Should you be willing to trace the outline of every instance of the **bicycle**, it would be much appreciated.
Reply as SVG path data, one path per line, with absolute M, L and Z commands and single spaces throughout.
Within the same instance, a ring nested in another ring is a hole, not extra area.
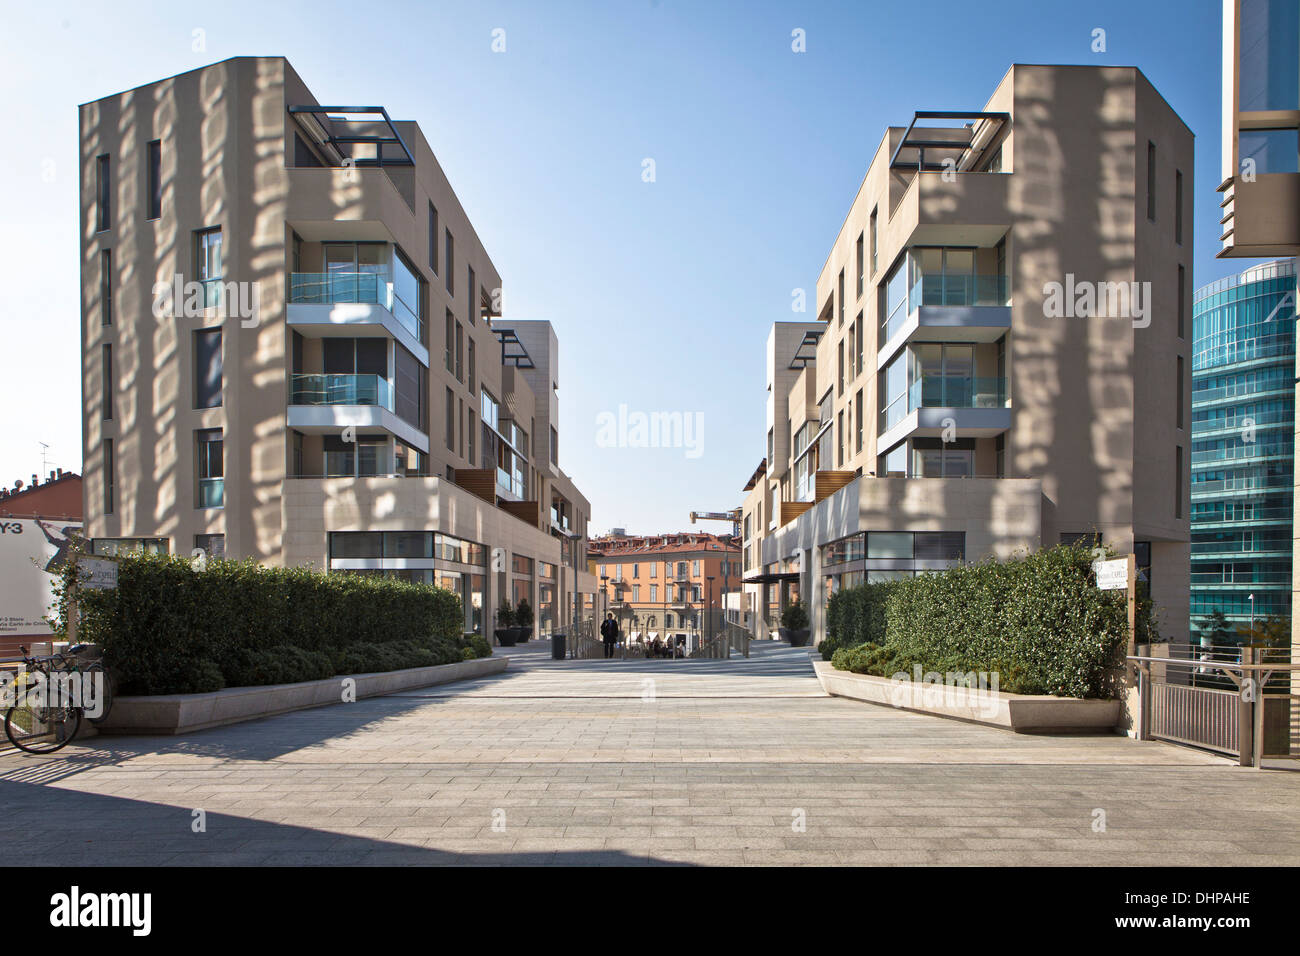
M 99 680 L 101 707 L 97 716 L 88 718 L 93 723 L 100 723 L 108 716 L 113 700 L 112 680 L 101 662 L 97 660 L 83 661 L 82 656 L 88 645 L 77 644 L 63 652 L 43 657 L 30 657 L 27 646 L 19 646 L 23 656 L 24 670 L 17 675 L 13 684 L 14 701 L 5 712 L 4 723 L 6 737 L 18 749 L 35 754 L 49 754 L 61 749 L 75 738 L 85 714 L 85 707 L 78 703 L 59 702 L 59 706 L 51 706 L 49 689 L 54 686 L 55 675 L 100 675 Z M 48 689 L 44 694 L 31 692 L 25 677 L 38 673 Z

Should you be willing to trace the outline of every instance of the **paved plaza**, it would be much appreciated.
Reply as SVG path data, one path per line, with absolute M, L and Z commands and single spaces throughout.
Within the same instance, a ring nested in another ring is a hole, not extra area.
M 1300 772 L 1240 769 L 1231 761 L 1195 750 L 1114 736 L 1030 736 L 826 696 L 815 679 L 807 650 L 758 645 L 749 661 L 551 661 L 545 645 L 510 649 L 511 666 L 500 676 L 303 711 L 174 738 L 91 738 L 49 757 L 0 752 L 1 847 L 7 863 L 188 865 L 523 864 L 641 865 L 664 864 L 1207 864 L 1300 864 Z

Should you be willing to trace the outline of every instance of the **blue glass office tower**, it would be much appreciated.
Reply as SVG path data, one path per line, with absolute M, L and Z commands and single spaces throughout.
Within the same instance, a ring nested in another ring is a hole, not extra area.
M 1294 467 L 1296 272 L 1293 258 L 1260 265 L 1201 288 L 1194 294 L 1193 309 L 1191 508 L 1191 625 L 1194 638 L 1209 612 L 1221 610 L 1231 625 L 1247 623 L 1253 611 L 1256 618 L 1291 614 L 1293 481 Z

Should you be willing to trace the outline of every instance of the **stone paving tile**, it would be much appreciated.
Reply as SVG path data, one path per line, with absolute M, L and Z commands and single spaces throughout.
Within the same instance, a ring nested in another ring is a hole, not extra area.
M 1210 753 L 1117 737 L 1031 737 L 824 696 L 803 652 L 762 647 L 749 662 L 551 662 L 537 646 L 516 650 L 504 675 L 214 729 L 186 738 L 92 738 L 46 758 L 0 753 L 0 851 L 8 863 L 212 865 L 770 865 L 1300 865 L 1300 773 L 1244 770 Z M 191 833 L 192 807 L 206 812 L 207 833 Z M 1096 808 L 1108 814 L 1105 833 L 1091 831 Z M 640 698 L 646 679 L 654 680 L 655 702 Z M 1209 823 L 1227 816 L 1235 822 L 1230 831 Z

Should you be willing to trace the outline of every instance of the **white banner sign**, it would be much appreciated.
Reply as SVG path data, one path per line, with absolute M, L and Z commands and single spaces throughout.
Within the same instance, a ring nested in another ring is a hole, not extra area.
M 1128 589 L 1128 558 L 1122 558 L 1109 560 L 1098 560 L 1093 563 L 1098 588 L 1102 590 Z
M 71 535 L 81 531 L 80 523 L 56 520 L 0 518 L 0 635 L 27 636 L 47 636 L 52 632 L 43 618 L 52 605 L 54 576 L 66 562 Z

